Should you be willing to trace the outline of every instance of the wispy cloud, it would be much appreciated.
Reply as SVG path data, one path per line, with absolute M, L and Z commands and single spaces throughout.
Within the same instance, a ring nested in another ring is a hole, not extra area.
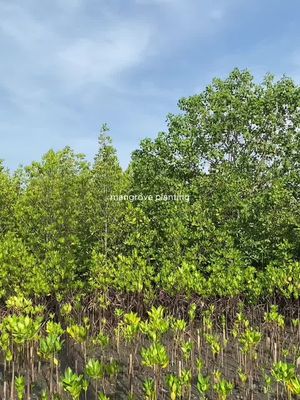
M 11 2 L 3 3 L 5 2 L 0 2 L 0 10 L 1 14 L 0 25 L 0 30 L 2 34 L 2 38 L 6 36 L 8 40 L 12 40 L 14 44 L 19 46 L 23 51 L 35 46 L 38 41 L 45 35 L 45 29 L 40 22 L 33 17 L 25 8 Z
M 97 82 L 106 85 L 113 84 L 113 80 L 129 68 L 136 66 L 145 59 L 148 50 L 151 37 L 151 30 L 137 24 L 129 25 L 124 24 L 123 26 L 118 24 L 111 26 L 109 30 L 97 34 L 95 38 L 84 37 L 79 39 L 60 49 L 57 55 L 57 68 L 64 81 L 72 81 L 75 86 L 93 82 Z

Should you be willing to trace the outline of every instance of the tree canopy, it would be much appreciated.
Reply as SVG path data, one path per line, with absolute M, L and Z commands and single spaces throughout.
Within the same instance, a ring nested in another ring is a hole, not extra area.
M 245 294 L 256 298 L 266 293 L 297 297 L 300 292 L 299 279 L 297 275 L 300 252 L 300 152 L 300 88 L 292 79 L 285 77 L 278 80 L 268 74 L 259 84 L 249 72 L 236 69 L 225 79 L 215 79 L 199 94 L 179 100 L 179 113 L 167 116 L 167 131 L 158 133 L 156 138 L 142 140 L 138 149 L 133 152 L 131 162 L 126 172 L 121 169 L 107 126 L 102 127 L 99 137 L 99 146 L 93 163 L 88 163 L 83 155 L 74 153 L 69 147 L 56 152 L 50 150 L 40 161 L 19 169 L 13 175 L 0 164 L 0 293 L 1 298 L 20 291 L 63 297 L 66 293 L 95 290 L 133 292 L 163 290 L 172 294 L 182 292 L 204 296 L 233 296 Z M 286 273 L 286 279 L 282 279 L 282 270 Z M 144 196 L 142 201 L 137 195 Z

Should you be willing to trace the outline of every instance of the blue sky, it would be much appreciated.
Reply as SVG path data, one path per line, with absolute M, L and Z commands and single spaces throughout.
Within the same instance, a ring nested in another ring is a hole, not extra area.
M 38 159 L 50 148 L 58 149 L 68 145 L 92 159 L 97 150 L 97 138 L 101 124 L 105 122 L 110 126 L 113 139 L 123 166 L 128 165 L 131 151 L 137 148 L 141 139 L 147 136 L 154 137 L 158 131 L 165 129 L 166 113 L 176 112 L 178 99 L 201 91 L 215 76 L 224 77 L 235 67 L 249 68 L 259 80 L 268 71 L 280 76 L 285 73 L 300 83 L 300 0 L 210 0 L 30 0 L 0 0 L 0 156 L 11 169 Z

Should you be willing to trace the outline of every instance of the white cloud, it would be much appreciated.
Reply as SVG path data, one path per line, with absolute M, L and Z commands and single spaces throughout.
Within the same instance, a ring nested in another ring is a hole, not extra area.
M 86 4 L 83 0 L 53 0 L 53 10 L 49 17 L 41 21 L 35 14 L 35 9 L 13 0 L 9 3 L 0 3 L 0 29 L 7 39 L 2 39 L 6 49 L 1 52 L 7 54 L 0 67 L 2 78 L 2 86 L 11 93 L 15 101 L 20 97 L 20 103 L 27 99 L 33 102 L 46 97 L 49 90 L 51 94 L 55 85 L 59 85 L 57 92 L 77 90 L 87 84 L 95 83 L 116 89 L 123 85 L 123 92 L 126 84 L 121 75 L 143 63 L 147 63 L 147 58 L 157 54 L 171 52 L 192 33 L 204 37 L 211 32 L 221 28 L 214 22 L 224 17 L 224 0 L 218 0 L 214 5 L 202 4 L 195 0 L 135 0 L 136 3 L 151 4 L 169 4 L 165 13 L 156 19 L 152 17 L 148 22 L 126 15 L 118 15 L 111 8 L 109 13 L 107 6 L 98 10 L 99 23 L 94 19 L 90 27 L 87 20 L 82 28 L 72 24 L 73 20 L 78 21 L 85 14 L 83 9 Z M 236 0 L 228 0 L 229 3 Z
M 71 15 L 63 0 L 55 0 L 56 6 L 65 7 L 66 12 L 63 16 L 63 27 L 61 18 L 55 15 L 43 22 L 38 20 L 30 8 L 12 3 L 0 3 L 0 13 L 2 17 L 0 21 L 0 45 L 4 56 L 0 65 L 0 72 L 1 76 L 0 87 L 6 92 L 12 103 L 25 112 L 38 110 L 47 103 L 53 108 L 52 99 L 82 88 L 87 84 L 94 83 L 107 87 L 117 88 L 124 72 L 144 61 L 150 52 L 151 28 L 146 24 L 141 24 L 128 18 L 121 22 L 119 17 L 111 16 L 106 22 L 104 16 L 102 23 L 89 27 L 85 27 L 67 32 L 64 28 L 74 20 L 73 12 L 81 14 L 82 0 L 76 0 L 71 8 Z M 61 109 L 67 108 L 63 103 Z
M 84 37 L 72 42 L 58 52 L 57 65 L 57 69 L 62 72 L 64 79 L 73 82 L 75 86 L 92 82 L 96 82 L 110 85 L 114 79 L 120 74 L 128 69 L 137 65 L 145 60 L 150 45 L 151 33 L 148 28 L 137 25 L 121 26 L 117 25 L 109 28 L 106 32 L 103 31 L 94 38 Z
M 30 47 L 35 46 L 38 41 L 44 36 L 45 30 L 41 23 L 34 18 L 27 10 L 19 6 L 12 3 L 0 3 L 0 12 L 1 16 L 0 23 L 0 32 L 2 32 L 2 41 L 6 37 L 10 40 L 14 41 L 14 43 L 22 47 L 23 50 Z

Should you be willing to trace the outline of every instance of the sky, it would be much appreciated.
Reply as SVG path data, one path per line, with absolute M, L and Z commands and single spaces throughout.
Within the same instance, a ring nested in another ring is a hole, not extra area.
M 4 165 L 13 170 L 21 164 L 28 165 L 34 160 L 38 160 L 51 148 L 58 150 L 68 145 L 76 151 L 87 155 L 88 160 L 92 160 L 97 150 L 97 140 L 101 125 L 107 122 L 123 168 L 129 164 L 131 152 L 138 147 L 141 139 L 147 137 L 155 137 L 159 131 L 166 130 L 166 114 L 178 112 L 177 103 L 180 98 L 200 93 L 211 81 L 213 77 L 225 78 L 234 67 L 249 69 L 259 81 L 268 71 L 279 77 L 285 74 L 300 82 L 300 4 L 298 0 L 171 0 L 0 0 L 0 159 L 4 159 Z

